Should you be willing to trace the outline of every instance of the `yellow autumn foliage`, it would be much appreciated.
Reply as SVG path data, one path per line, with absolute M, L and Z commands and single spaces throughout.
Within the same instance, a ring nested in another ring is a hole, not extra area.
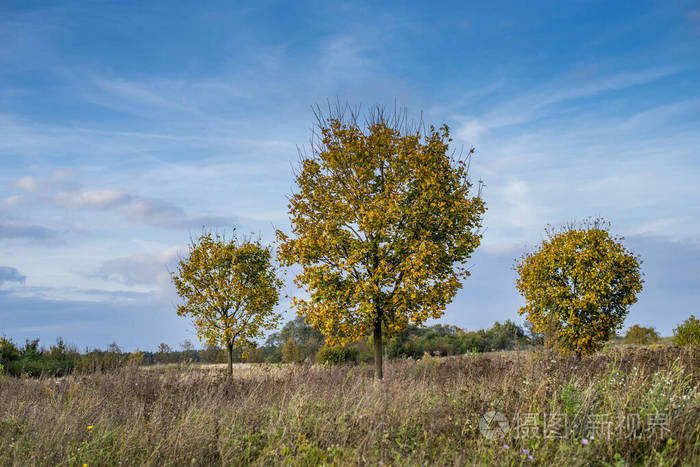
M 637 301 L 637 295 L 642 289 L 643 282 L 640 271 L 640 259 L 622 245 L 622 238 L 613 236 L 608 232 L 609 225 L 601 219 L 590 219 L 579 225 L 569 225 L 559 229 L 546 229 L 547 237 L 536 251 L 524 255 L 516 267 L 518 274 L 516 287 L 528 303 L 518 311 L 532 323 L 534 331 L 545 334 L 549 344 L 557 347 L 564 352 L 571 352 L 579 356 L 592 353 L 620 329 L 631 305 Z
M 279 316 L 272 311 L 277 304 L 282 283 L 277 277 L 270 249 L 261 245 L 260 241 L 238 241 L 235 237 L 227 241 L 223 236 L 206 233 L 191 242 L 188 256 L 179 261 L 177 272 L 171 275 L 175 286 L 184 303 L 178 306 L 178 315 L 192 317 L 199 339 L 210 345 L 227 347 L 229 357 L 229 371 L 230 373 L 233 347 L 243 349 L 254 346 L 254 339 L 262 335 L 265 330 L 273 329 L 278 325 Z
M 431 318 L 439 318 L 469 273 L 464 263 L 481 241 L 480 227 L 485 205 L 479 194 L 471 194 L 472 184 L 468 177 L 468 164 L 473 148 L 463 158 L 449 154 L 449 128 L 410 129 L 400 124 L 400 119 L 385 116 L 379 108 L 369 114 L 367 126 L 361 126 L 356 115 L 337 111 L 328 119 L 320 117 L 311 155 L 302 155 L 301 167 L 296 177 L 298 191 L 291 196 L 289 207 L 292 229 L 291 235 L 278 230 L 279 249 L 278 257 L 286 266 L 301 265 L 301 273 L 294 279 L 297 285 L 308 292 L 308 298 L 295 298 L 293 304 L 308 323 L 328 336 L 329 344 L 347 344 L 373 331 L 376 340 L 382 333 L 400 331 L 410 323 L 419 325 Z

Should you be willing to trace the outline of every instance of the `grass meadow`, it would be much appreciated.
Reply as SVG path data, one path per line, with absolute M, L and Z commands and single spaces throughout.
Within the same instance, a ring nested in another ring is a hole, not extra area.
M 112 373 L 35 379 L 3 377 L 0 381 L 0 465 L 19 465 L 335 465 L 700 465 L 700 394 L 698 387 L 700 352 L 697 347 L 679 348 L 661 345 L 649 347 L 614 347 L 579 361 L 543 351 L 517 351 L 387 362 L 384 381 L 375 381 L 370 365 L 331 366 L 254 364 L 240 365 L 230 380 L 219 366 L 128 367 Z

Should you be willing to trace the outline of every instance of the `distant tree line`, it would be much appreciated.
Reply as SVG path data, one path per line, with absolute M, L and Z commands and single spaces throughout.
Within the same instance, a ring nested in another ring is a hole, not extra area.
M 123 353 L 116 343 L 112 343 L 107 350 L 87 349 L 81 354 L 77 348 L 65 344 L 60 337 L 56 343 L 47 349 L 39 346 L 39 339 L 27 340 L 24 346 L 18 346 L 5 337 L 0 337 L 0 372 L 15 376 L 23 375 L 37 377 L 42 375 L 49 376 L 62 376 L 76 371 L 87 373 L 109 371 L 124 366 L 128 361 L 128 354 Z
M 21 347 L 5 337 L 0 337 L 0 373 L 15 376 L 62 376 L 73 372 L 84 373 L 106 372 L 129 365 L 204 364 L 227 363 L 228 349 L 210 345 L 198 350 L 191 341 L 185 340 L 177 351 L 164 342 L 154 351 L 123 352 L 114 341 L 106 350 L 85 349 L 82 353 L 59 338 L 56 343 L 48 348 L 40 347 L 38 339 L 28 340 Z M 418 359 L 424 356 L 448 356 L 504 350 L 525 349 L 542 345 L 544 336 L 507 320 L 503 323 L 496 322 L 491 328 L 468 332 L 456 326 L 437 324 L 427 328 L 408 326 L 403 332 L 393 335 L 386 341 L 385 352 L 388 359 L 409 358 Z M 233 361 L 237 363 L 316 363 L 325 364 L 348 363 L 371 363 L 375 357 L 370 335 L 352 344 L 341 346 L 324 345 L 325 336 L 307 324 L 301 316 L 285 324 L 279 332 L 272 333 L 262 345 L 246 351 L 234 348 Z M 674 329 L 673 344 L 678 345 L 700 345 L 700 320 L 692 316 Z M 645 345 L 659 342 L 659 335 L 653 328 L 635 325 L 630 327 L 624 337 L 615 336 L 617 340 L 628 344 Z
M 145 351 L 123 352 L 116 343 L 112 343 L 107 350 L 87 349 L 81 353 L 77 348 L 67 345 L 59 338 L 56 344 L 48 348 L 40 347 L 38 339 L 26 341 L 23 347 L 3 337 L 0 341 L 0 364 L 6 374 L 17 376 L 61 376 L 74 372 L 89 373 L 109 371 L 129 365 L 144 365 L 198 363 L 224 363 L 228 361 L 227 349 L 211 345 L 197 350 L 190 341 L 186 341 L 176 350 L 162 342 L 155 351 Z M 437 325 L 427 328 L 412 326 L 387 340 L 386 353 L 387 358 L 420 358 L 425 354 L 444 356 L 493 350 L 504 350 L 530 346 L 532 341 L 523 329 L 509 320 L 503 324 L 495 323 L 491 329 L 468 332 L 455 326 Z M 308 325 L 301 316 L 287 323 L 279 332 L 272 333 L 261 346 L 251 349 L 233 349 L 233 362 L 268 363 L 315 363 L 372 362 L 374 357 L 371 338 L 365 338 L 346 346 L 324 346 L 325 337 L 317 330 Z

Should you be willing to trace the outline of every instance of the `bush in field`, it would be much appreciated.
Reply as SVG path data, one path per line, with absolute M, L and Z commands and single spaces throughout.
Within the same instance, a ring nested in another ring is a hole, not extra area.
M 503 324 L 497 322 L 489 329 L 485 331 L 485 337 L 488 347 L 486 350 L 511 350 L 517 347 L 523 346 L 529 344 L 524 330 L 510 320 L 506 320 Z
M 676 345 L 685 346 L 691 345 L 696 346 L 700 346 L 700 321 L 693 314 L 686 320 L 673 330 L 674 336 L 674 342 Z
M 630 327 L 625 336 L 625 342 L 632 344 L 645 345 L 657 342 L 659 339 L 659 335 L 653 327 L 647 327 L 636 325 Z
M 131 366 L 137 366 L 141 365 L 144 359 L 144 355 L 142 351 L 137 350 L 134 352 L 130 353 L 127 359 L 127 364 Z
M 46 360 L 53 363 L 61 375 L 64 375 L 72 372 L 77 366 L 80 359 L 80 354 L 76 348 L 65 344 L 62 338 L 58 338 L 56 345 L 50 347 L 48 351 L 45 355 Z
M 356 348 L 344 346 L 324 346 L 319 351 L 316 357 L 317 364 L 332 364 L 353 363 L 357 363 L 358 357 L 358 351 Z
M 107 351 L 103 351 L 98 349 L 88 350 L 86 349 L 85 353 L 81 355 L 76 368 L 80 373 L 101 373 L 115 370 L 124 366 L 127 362 L 129 354 L 122 353 L 116 343 L 112 343 Z
M 20 349 L 3 337 L 0 341 L 0 362 L 3 366 L 7 374 L 15 376 L 25 375 L 30 377 L 49 376 L 63 376 L 72 372 L 76 367 L 81 357 L 75 349 L 65 345 L 63 340 L 59 338 L 56 345 L 52 346 L 46 351 L 40 348 L 38 339 L 31 341 L 27 340 L 24 347 Z
M 518 274 L 516 287 L 528 303 L 518 311 L 533 324 L 534 331 L 546 333 L 548 345 L 559 348 L 562 352 L 575 354 L 579 357 L 593 352 L 612 337 L 621 326 L 630 306 L 636 302 L 643 283 L 640 271 L 640 259 L 622 245 L 622 238 L 610 235 L 608 223 L 600 219 L 586 220 L 582 225 L 567 225 L 560 229 L 546 229 L 547 238 L 536 251 L 525 255 L 516 267 Z
M 208 363 L 222 363 L 226 362 L 227 356 L 225 350 L 215 345 L 210 344 L 206 344 L 204 349 L 200 350 L 199 354 L 202 361 Z
M 4 337 L 0 337 L 0 363 L 7 365 L 13 361 L 20 359 L 20 352 L 16 345 L 11 341 Z
M 282 347 L 282 358 L 283 362 L 288 363 L 296 363 L 300 361 L 301 357 L 300 351 L 299 347 L 293 337 L 289 337 Z
M 20 349 L 14 346 L 14 344 L 8 341 L 4 342 L 3 349 L 0 353 L 8 354 L 10 360 L 6 360 L 7 364 L 7 373 L 14 376 L 19 376 L 24 374 L 30 376 L 39 376 L 43 373 L 46 373 L 42 359 L 41 351 L 38 346 L 39 340 L 31 341 L 27 340 L 24 347 Z
M 391 359 L 402 358 L 409 358 L 418 359 L 422 357 L 424 352 L 424 348 L 416 337 L 404 337 L 403 335 L 390 339 L 386 346 L 387 358 Z

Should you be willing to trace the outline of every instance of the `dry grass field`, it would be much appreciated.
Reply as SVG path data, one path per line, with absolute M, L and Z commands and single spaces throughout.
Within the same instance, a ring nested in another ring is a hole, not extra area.
M 356 465 L 700 465 L 700 394 L 698 390 L 700 355 L 698 348 L 653 347 L 616 347 L 580 361 L 535 351 L 508 352 L 448 358 L 390 361 L 383 382 L 374 381 L 372 366 L 299 366 L 241 365 L 230 380 L 218 366 L 196 367 L 128 368 L 112 374 L 73 376 L 57 379 L 0 379 L 0 465 Z

